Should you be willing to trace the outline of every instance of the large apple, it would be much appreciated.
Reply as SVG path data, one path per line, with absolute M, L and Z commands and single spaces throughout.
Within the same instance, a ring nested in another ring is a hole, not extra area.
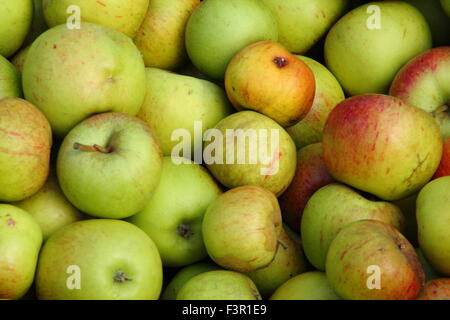
M 255 42 L 267 40 L 272 41 L 278 41 L 278 36 L 277 21 L 268 8 L 260 0 L 208 0 L 203 2 L 193 13 L 188 22 L 186 29 L 186 47 L 188 55 L 195 66 L 203 73 L 214 79 L 223 79 L 227 65 L 234 55 L 243 48 Z
M 52 142 L 52 138 L 50 125 L 45 117 L 34 105 L 20 98 L 6 98 L 0 101 L 0 201 L 18 201 L 26 198 L 32 195 L 40 189 L 44 184 L 49 173 L 50 153 Z
M 23 43 L 28 32 L 29 31 L 33 16 L 33 0 L 0 0 L 0 54 L 8 58 L 14 54 L 20 47 Z
M 90 23 L 82 23 L 80 29 L 68 29 L 64 24 L 48 30 L 33 42 L 25 61 L 22 75 L 24 92 L 26 99 L 33 103 L 42 110 L 51 124 L 55 134 L 62 137 L 75 125 L 92 114 L 111 111 L 136 115 L 144 100 L 145 92 L 145 69 L 141 54 L 137 49 L 131 39 L 117 31 Z
M 90 22 L 117 30 L 132 38 L 135 36 L 147 12 L 149 4 L 149 0 L 108 0 L 96 1 L 74 0 L 43 0 L 43 10 L 46 23 L 50 27 L 66 23 L 70 15 L 78 12 L 70 8 L 74 6 L 78 7 L 81 21 Z
M 450 137 L 450 112 L 447 105 L 450 104 L 450 46 L 445 47 L 440 47 L 431 49 L 416 57 L 406 64 L 399 72 L 392 83 L 390 90 L 390 95 L 396 96 L 407 102 L 432 114 L 440 126 L 443 137 Z
M 7 60 L 7 59 L 0 55 L 0 100 L 4 98 L 13 97 L 21 97 L 22 95 L 20 76 L 19 72 L 12 63 Z
M 0 299 L 18 299 L 25 295 L 27 291 L 33 283 L 39 252 L 42 241 L 42 234 L 39 226 L 35 220 L 24 210 L 8 204 L 0 204 Z
M 208 207 L 221 193 L 221 189 L 205 168 L 193 162 L 188 163 L 176 164 L 173 157 L 164 157 L 161 178 L 151 198 L 146 204 L 143 210 L 131 217 L 129 221 L 144 230 L 154 241 L 160 253 L 163 265 L 167 267 L 176 267 L 188 265 L 201 260 L 207 257 L 202 235 L 202 223 L 205 212 Z
M 411 5 L 401 1 L 389 2 L 378 1 L 363 5 L 350 11 L 333 26 L 326 37 L 324 52 L 327 66 L 337 78 L 346 92 L 350 95 L 355 95 L 367 93 L 386 93 L 392 80 L 397 72 L 407 61 L 431 47 L 431 36 L 429 27 L 425 19 L 419 11 Z
M 141 230 L 135 226 L 125 221 L 108 219 L 92 219 L 73 223 L 64 227 L 51 236 L 44 245 L 40 254 L 36 277 L 36 289 L 38 298 L 44 300 L 153 300 L 158 299 L 161 291 L 163 273 L 161 261 L 158 251 L 153 241 Z
M 309 67 L 279 44 L 271 41 L 261 41 L 248 46 L 237 53 L 231 60 L 227 67 L 225 74 L 225 86 L 228 97 L 234 106 L 239 110 L 248 109 L 257 111 L 268 116 L 284 127 L 292 126 L 305 117 L 311 108 L 315 93 L 315 82 L 314 75 Z
M 344 101 L 334 108 L 327 120 L 324 131 L 323 146 L 325 163 L 331 175 L 337 180 L 359 189 L 373 194 L 384 200 L 397 200 L 413 194 L 425 185 L 433 175 L 437 168 L 442 155 L 442 140 L 437 123 L 428 113 L 392 96 L 373 94 L 368 94 L 349 98 Z
M 440 164 L 438 168 L 435 173 L 434 178 L 438 178 L 444 176 L 450 176 L 450 137 L 448 137 L 444 142 L 443 149 L 443 153 Z
M 86 119 L 71 130 L 64 140 L 59 151 L 57 161 L 57 172 L 59 183 L 65 195 L 72 204 L 83 212 L 96 217 L 121 219 L 128 217 L 144 209 L 159 181 L 162 168 L 162 154 L 151 130 L 144 122 L 136 117 L 119 113 L 103 113 Z

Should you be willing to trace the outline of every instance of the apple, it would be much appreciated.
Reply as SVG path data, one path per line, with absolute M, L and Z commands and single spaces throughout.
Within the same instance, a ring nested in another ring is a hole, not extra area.
M 278 33 L 277 22 L 275 18 L 268 8 L 260 0 L 208 0 L 201 3 L 192 14 L 187 23 L 185 37 L 187 53 L 193 63 L 201 72 L 214 79 L 221 80 L 224 76 L 226 68 L 229 62 L 236 53 L 247 46 L 253 43 L 266 40 L 273 41 L 278 41 Z
M 349 224 L 340 231 L 331 243 L 326 260 L 326 271 L 327 277 L 334 291 L 344 299 L 357 300 L 408 300 L 415 299 L 423 287 L 425 278 L 422 266 L 413 247 L 396 228 L 383 222 L 375 220 L 359 220 Z
M 315 84 L 314 75 L 309 67 L 279 44 L 271 41 L 262 41 L 250 45 L 238 52 L 231 60 L 227 67 L 225 74 L 225 86 L 228 97 L 237 110 L 250 109 L 261 113 L 271 118 L 284 127 L 293 125 L 305 117 L 311 107 L 315 93 Z
M 11 62 L 13 65 L 18 71 L 18 76 L 20 76 L 23 70 L 23 66 L 25 62 L 25 60 L 30 48 L 30 46 L 26 46 L 17 52 L 11 60 Z M 19 81 L 19 85 L 21 88 L 21 84 L 20 77 L 18 77 Z
M 294 178 L 284 193 L 280 196 L 279 201 L 282 213 L 283 219 L 294 231 L 300 232 L 300 225 L 303 212 L 306 205 L 311 196 L 319 189 L 324 186 L 335 181 L 327 171 L 323 158 L 323 151 L 321 143 L 315 143 L 304 147 L 297 151 L 297 166 Z
M 287 281 L 279 287 L 276 290 L 270 298 L 270 300 L 342 300 L 332 289 L 328 281 L 325 273 L 318 271 L 312 271 L 303 273 L 292 278 Z
M 143 210 L 132 216 L 129 221 L 145 231 L 157 246 L 164 266 L 169 267 L 176 267 L 185 266 L 202 260 L 208 256 L 203 242 L 202 231 L 202 223 L 205 212 L 208 207 L 221 193 L 221 189 L 205 168 L 193 162 L 179 164 L 175 164 L 174 159 L 170 157 L 163 157 L 163 167 L 160 181 L 151 198 L 146 204 Z
M 18 71 L 12 63 L 7 60 L 7 59 L 0 55 L 0 100 L 4 98 L 15 97 L 22 97 L 22 92 L 20 79 L 20 75 Z
M 291 52 L 296 53 L 305 53 L 320 39 L 343 13 L 347 4 L 347 0 L 327 0 L 323 1 L 309 0 L 263 0 L 262 2 L 272 11 L 278 23 L 279 37 L 279 42 Z
M 70 10 L 71 6 L 77 6 L 79 10 L 81 21 L 91 22 L 100 25 L 117 30 L 131 38 L 135 36 L 147 12 L 149 4 L 149 0 L 108 0 L 96 1 L 74 0 L 43 0 L 43 11 L 46 23 L 50 28 L 61 24 L 65 24 L 68 19 L 75 11 Z
M 206 130 L 212 128 L 221 120 L 232 113 L 233 109 L 229 102 L 223 89 L 211 82 L 190 77 L 155 68 L 146 68 L 146 94 L 144 102 L 137 116 L 146 122 L 153 130 L 157 137 L 164 155 L 171 155 L 174 148 L 180 142 L 175 139 L 174 135 L 177 129 L 185 129 L 190 134 L 191 140 L 183 142 L 189 142 L 191 146 L 191 155 L 179 154 L 187 158 L 193 158 L 196 130 L 196 121 L 201 124 L 200 134 L 203 136 Z
M 440 164 L 438 168 L 435 173 L 434 178 L 437 178 L 450 175 L 450 137 L 447 137 L 445 141 L 444 142 L 443 149 L 443 153 Z
M 54 132 L 58 137 L 62 137 L 78 123 L 93 114 L 108 111 L 125 113 L 133 115 L 137 114 L 144 100 L 145 94 L 145 68 L 141 55 L 130 38 L 114 30 L 90 23 L 81 23 L 81 28 L 70 30 L 64 25 L 57 26 L 47 31 L 34 41 L 27 55 L 23 69 L 22 78 L 24 93 L 27 100 L 35 104 L 45 115 L 51 124 Z
M 284 192 L 294 177 L 296 165 L 296 150 L 295 145 L 291 138 L 283 128 L 270 118 L 254 111 L 240 111 L 222 119 L 206 137 L 204 152 L 204 159 L 210 171 L 220 183 L 228 188 L 248 185 L 261 186 L 271 191 L 278 196 Z M 206 152 L 211 150 L 211 156 Z
M 43 236 L 43 240 L 46 241 L 50 235 L 64 226 L 69 224 L 86 218 L 86 216 L 77 209 L 67 200 L 58 184 L 56 175 L 52 171 L 49 178 L 41 189 L 30 197 L 18 202 L 13 203 L 14 205 L 23 209 L 29 213 L 36 221 L 40 226 Z
M 323 141 L 324 158 L 327 169 L 335 179 L 356 188 L 370 193 L 384 200 L 398 200 L 409 196 L 417 192 L 430 180 L 437 168 L 442 155 L 442 140 L 437 123 L 429 114 L 395 97 L 377 94 L 368 94 L 348 98 L 336 106 L 331 112 L 325 125 Z
M 399 72 L 392 83 L 390 90 L 390 95 L 396 96 L 407 102 L 432 114 L 440 126 L 443 137 L 450 137 L 450 112 L 446 106 L 450 101 L 450 46 L 446 47 L 440 47 L 431 49 L 409 61 Z
M 59 151 L 57 161 L 57 174 L 60 186 L 68 200 L 81 211 L 96 217 L 122 219 L 137 213 L 145 208 L 159 182 L 162 169 L 162 156 L 159 146 L 150 128 L 141 120 L 136 117 L 119 113 L 103 113 L 86 119 L 72 129 L 64 139 Z
M 147 14 L 138 31 L 134 40 L 136 45 L 143 55 L 144 61 L 146 66 L 172 70 L 178 68 L 186 62 L 187 56 L 185 45 L 185 30 L 188 19 L 196 7 L 201 3 L 200 0 L 150 0 Z
M 286 129 L 293 139 L 298 149 L 310 144 L 321 142 L 323 134 L 323 129 L 327 118 L 332 109 L 340 102 L 345 99 L 344 93 L 339 83 L 331 72 L 324 66 L 318 62 L 306 56 L 295 56 L 304 62 L 312 71 L 314 75 L 316 88 L 313 103 L 310 110 L 303 119 L 296 124 Z
M 318 270 L 325 270 L 325 266 L 328 249 L 333 240 L 340 231 L 347 225 L 355 221 L 367 219 L 371 219 L 381 221 L 396 228 L 402 233 L 405 225 L 405 219 L 399 208 L 390 203 L 386 202 L 367 199 L 352 189 L 344 185 L 333 183 L 321 188 L 312 195 L 307 204 L 302 215 L 301 226 L 301 235 L 303 248 L 308 259 Z
M 24 296 L 32 284 L 38 259 L 39 252 L 42 241 L 42 234 L 39 226 L 35 220 L 25 211 L 17 207 L 7 204 L 0 204 L 0 299 L 18 299 Z
M 242 186 L 230 190 L 222 194 L 209 205 L 203 219 L 202 229 L 204 242 L 207 252 L 213 261 L 224 268 L 240 272 L 249 272 L 266 266 L 273 261 L 278 247 L 280 234 L 282 230 L 281 215 L 277 199 L 272 193 L 262 187 L 250 186 Z
M 0 0 L 0 54 L 7 58 L 11 56 L 21 47 L 30 28 L 33 16 L 33 0 Z
M 440 1 L 442 7 L 446 13 L 449 18 L 450 16 L 450 0 L 440 0 Z
M 424 288 L 416 300 L 450 300 L 450 278 L 439 278 L 426 282 L 426 283 Z
M 437 179 L 430 182 L 421 190 L 417 199 L 417 210 L 418 238 L 420 247 L 426 259 L 435 270 L 443 275 L 450 276 L 450 239 L 448 236 L 448 226 L 450 214 L 450 200 L 448 193 L 450 186 L 450 176 L 445 176 Z
M 36 193 L 44 184 L 47 179 L 49 171 L 50 153 L 52 142 L 52 138 L 50 125 L 45 117 L 34 105 L 20 98 L 5 98 L 0 101 L 0 201 L 10 202 L 22 200 Z
M 34 6 L 33 14 L 33 18 L 31 24 L 30 29 L 27 35 L 23 44 L 24 46 L 28 46 L 29 45 L 41 34 L 48 29 L 48 27 L 45 21 L 43 9 L 43 1 L 45 0 L 33 0 L 33 8 Z M 68 14 L 67 17 L 69 16 Z
M 52 235 L 43 246 L 40 254 L 36 277 L 36 291 L 39 300 L 157 300 L 161 292 L 163 272 L 161 261 L 158 251 L 153 241 L 141 230 L 135 226 L 125 221 L 108 219 L 92 219 L 73 223 L 62 228 Z
M 177 295 L 177 300 L 261 300 L 261 297 L 253 281 L 247 276 L 237 272 L 225 270 L 216 270 L 214 271 L 205 272 L 195 276 L 186 282 L 180 289 Z
M 392 80 L 400 68 L 411 59 L 431 47 L 431 36 L 429 27 L 424 17 L 413 5 L 400 1 L 378 1 L 363 5 L 352 10 L 342 17 L 331 29 L 327 35 L 325 42 L 324 53 L 327 66 L 339 81 L 346 92 L 351 96 L 368 93 L 386 93 Z
M 178 271 L 175 275 L 171 280 L 163 292 L 161 296 L 161 300 L 176 300 L 177 295 L 182 286 L 189 280 L 195 276 L 205 272 L 216 270 L 220 270 L 220 267 L 212 263 L 202 262 L 198 262 L 200 263 L 195 263 L 185 267 Z

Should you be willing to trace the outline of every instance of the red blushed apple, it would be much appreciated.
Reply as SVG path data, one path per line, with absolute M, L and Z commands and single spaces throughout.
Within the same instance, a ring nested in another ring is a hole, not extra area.
M 317 143 L 306 146 L 297 152 L 297 164 L 295 176 L 288 188 L 279 199 L 284 221 L 296 232 L 300 232 L 300 224 L 303 211 L 309 199 L 317 190 L 326 185 L 335 181 L 328 172 L 325 166 L 323 158 L 322 143 Z
M 435 179 L 441 177 L 446 176 L 450 176 L 450 137 L 448 137 L 444 142 L 443 149 L 443 153 L 440 164 L 433 178 Z
M 420 294 L 416 300 L 450 300 L 450 278 L 439 278 L 426 282 L 425 286 Z

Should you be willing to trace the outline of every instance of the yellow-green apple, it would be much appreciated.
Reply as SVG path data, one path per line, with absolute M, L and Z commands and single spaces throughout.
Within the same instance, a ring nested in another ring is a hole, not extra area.
M 284 192 L 294 177 L 296 165 L 296 150 L 295 145 L 288 133 L 273 120 L 266 116 L 253 111 L 240 111 L 229 116 L 220 121 L 215 127 L 206 134 L 206 140 L 203 155 L 208 168 L 218 181 L 228 188 L 248 185 L 261 186 L 271 191 L 278 196 Z
M 181 144 L 187 143 L 191 146 L 188 150 L 192 154 L 176 154 L 188 158 L 194 158 L 195 150 L 201 148 L 202 144 L 201 139 L 206 130 L 212 128 L 221 120 L 233 112 L 233 108 L 228 101 L 224 90 L 212 82 L 178 74 L 155 68 L 146 68 L 146 96 L 137 116 L 145 121 L 153 130 L 157 137 L 164 155 L 171 155 L 175 146 L 180 145 L 181 133 L 188 133 L 190 137 L 187 141 L 183 140 Z M 200 137 L 200 142 L 196 147 L 195 138 L 198 133 Z M 179 131 L 180 136 L 176 136 Z
M 398 97 L 408 103 L 424 110 L 432 114 L 440 126 L 441 132 L 444 137 L 450 137 L 450 111 L 447 106 L 450 102 L 450 46 L 434 48 L 425 52 L 408 62 L 399 72 L 392 83 L 389 94 Z
M 283 244 L 279 246 L 272 262 L 265 267 L 246 273 L 253 281 L 256 285 L 260 293 L 264 297 L 270 297 L 275 290 L 281 285 L 293 277 L 307 270 L 307 265 L 302 248 L 301 243 L 292 238 L 283 229 L 279 236 L 279 242 Z
M 417 199 L 417 212 L 418 234 L 419 245 L 426 259 L 435 270 L 444 275 L 450 276 L 450 239 L 448 236 L 448 222 L 450 218 L 450 200 L 449 196 L 450 184 L 450 176 L 445 176 L 434 180 L 429 183 L 421 190 Z
M 287 281 L 279 287 L 277 289 L 270 298 L 270 300 L 342 300 L 336 294 L 331 287 L 324 272 L 316 271 L 310 271 L 298 275 Z
M 72 204 L 83 212 L 96 217 L 120 219 L 128 217 L 144 209 L 158 184 L 162 169 L 162 155 L 156 139 L 150 128 L 139 118 L 119 113 L 104 113 L 87 118 L 71 130 L 64 140 L 59 150 L 57 161 L 57 174 L 60 186 L 65 195 Z
M 34 8 L 33 13 L 33 17 L 29 32 L 28 33 L 23 44 L 24 46 L 27 45 L 31 44 L 38 36 L 48 29 L 48 27 L 45 21 L 43 9 L 43 0 L 33 0 L 33 6 Z
M 439 278 L 426 282 L 424 288 L 416 300 L 450 300 L 450 278 Z
M 50 124 L 42 113 L 32 104 L 20 98 L 5 98 L 0 101 L 0 201 L 10 202 L 22 200 L 32 195 L 42 187 L 47 179 L 49 173 L 50 153 L 52 142 L 52 138 Z
M 7 204 L 0 204 L 0 299 L 18 299 L 24 296 L 33 283 L 40 248 L 42 241 L 42 234 L 39 226 L 32 216 L 25 211 L 17 207 Z
M 13 97 L 21 97 L 22 93 L 20 77 L 20 73 L 19 72 L 12 63 L 7 60 L 7 59 L 0 55 L 0 100 L 4 98 Z
M 0 0 L 0 54 L 8 58 L 14 54 L 19 49 L 23 43 L 32 23 L 33 13 L 33 0 Z
M 208 0 L 202 2 L 194 11 L 188 21 L 186 28 L 185 40 L 187 52 L 192 62 L 201 72 L 214 79 L 223 79 L 227 65 L 234 55 L 243 48 L 253 43 L 266 40 L 273 41 L 278 41 L 278 33 L 277 22 L 275 18 L 268 8 L 260 0 Z
M 109 219 L 91 219 L 73 223 L 62 228 L 52 235 L 43 246 L 40 254 L 36 277 L 36 290 L 38 299 L 43 300 L 158 300 L 161 291 L 163 272 L 161 260 L 157 249 L 153 241 L 139 228 L 125 221 Z
M 149 4 L 149 0 L 105 0 L 97 1 L 75 0 L 43 0 L 43 10 L 46 23 L 50 27 L 66 23 L 71 14 L 79 13 L 82 21 L 93 23 L 114 29 L 132 38 L 136 35 L 139 28 L 147 12 Z M 78 7 L 78 11 L 74 9 L 74 6 Z
M 366 93 L 386 93 L 394 77 L 400 68 L 411 59 L 431 47 L 431 36 L 429 27 L 425 19 L 418 9 L 408 3 L 400 1 L 378 1 L 363 5 L 354 9 L 342 17 L 330 30 L 325 41 L 324 53 L 327 66 L 339 81 L 346 92 L 351 96 Z
M 205 246 L 209 255 L 213 261 L 224 268 L 242 272 L 249 272 L 267 266 L 274 259 L 279 243 L 279 239 L 282 229 L 280 208 L 276 197 L 269 191 L 261 187 L 251 186 L 242 186 L 230 190 L 222 194 L 209 205 L 203 219 L 202 229 Z
M 418 191 L 430 180 L 437 168 L 442 155 L 442 140 L 438 126 L 431 115 L 395 97 L 377 94 L 367 94 L 349 98 L 337 105 L 330 114 L 325 125 L 323 142 L 324 158 L 327 169 L 335 179 L 356 188 L 373 194 L 384 200 L 397 200 L 411 195 Z
M 331 243 L 326 260 L 326 271 L 327 277 L 334 291 L 344 299 L 357 300 L 408 300 L 415 299 L 423 287 L 425 279 L 423 268 L 412 246 L 397 229 L 390 225 L 377 220 L 359 220 L 349 224 L 340 231 Z
M 11 60 L 11 62 L 19 72 L 18 75 L 22 75 L 21 74 L 23 70 L 23 66 L 25 62 L 26 57 L 30 48 L 30 46 L 26 46 L 17 52 Z
M 312 0 L 261 0 L 273 13 L 278 23 L 279 38 L 279 42 L 291 52 L 296 53 L 304 53 L 310 49 L 328 30 L 341 15 L 343 14 L 347 4 L 347 0 L 324 0 L 320 1 Z
M 237 272 L 226 270 L 215 270 L 202 273 L 193 277 L 184 284 L 180 289 L 177 295 L 177 300 L 261 300 L 261 297 L 256 286 L 248 276 Z
M 183 268 L 177 272 L 171 280 L 161 295 L 161 300 L 176 300 L 177 295 L 182 286 L 189 280 L 195 276 L 205 272 L 217 270 L 221 269 L 220 267 L 212 263 L 206 262 L 201 262 L 192 264 Z
M 335 181 L 328 172 L 323 159 L 322 143 L 316 143 L 304 147 L 297 151 L 297 166 L 294 177 L 289 186 L 279 199 L 281 209 L 284 222 L 288 224 L 295 232 L 300 232 L 300 228 L 301 218 L 305 207 L 309 199 L 317 190 L 326 185 Z
M 203 242 L 202 231 L 202 223 L 205 212 L 208 207 L 221 193 L 221 189 L 205 168 L 193 162 L 176 164 L 173 157 L 164 157 L 161 178 L 151 198 L 146 204 L 143 210 L 132 216 L 129 221 L 143 230 L 152 238 L 159 250 L 164 267 L 176 267 L 185 266 L 202 260 L 208 256 Z
M 250 109 L 261 113 L 271 118 L 284 127 L 292 126 L 305 117 L 311 108 L 315 93 L 315 83 L 314 74 L 308 66 L 278 43 L 269 41 L 262 41 L 250 45 L 238 52 L 230 61 L 225 72 L 225 87 L 228 97 L 237 110 Z
M 310 110 L 303 119 L 293 126 L 286 129 L 293 139 L 297 147 L 300 148 L 310 144 L 317 143 L 322 141 L 323 129 L 327 118 L 332 109 L 340 102 L 345 99 L 344 93 L 339 83 L 331 72 L 324 66 L 320 63 L 306 56 L 297 56 L 297 58 L 303 61 L 313 72 L 315 80 L 315 87 L 316 87 L 314 99 Z
M 440 0 L 441 5 L 444 10 L 449 18 L 450 18 L 450 0 Z
M 426 259 L 421 249 L 420 248 L 416 248 L 416 253 L 421 263 L 424 270 L 425 276 L 425 280 L 428 281 L 435 279 L 440 278 L 440 274 L 435 271 Z
M 25 60 L 22 75 L 24 94 L 27 99 L 41 109 L 51 124 L 54 132 L 57 136 L 62 137 L 79 122 L 93 114 L 108 111 L 127 113 L 133 115 L 137 114 L 144 100 L 145 92 L 145 67 L 140 53 L 130 38 L 115 30 L 90 23 L 81 23 L 81 29 L 68 29 L 66 25 L 60 25 L 48 30 L 33 42 Z
M 179 67 L 185 63 L 187 59 L 187 55 L 185 45 L 185 30 L 188 19 L 196 7 L 201 3 L 200 0 L 149 0 L 149 8 L 145 17 L 134 39 L 136 45 L 141 52 L 146 66 L 171 70 Z
M 73 206 L 64 195 L 58 184 L 56 175 L 52 172 L 47 181 L 41 189 L 30 197 L 18 202 L 13 203 L 14 205 L 23 209 L 33 216 L 40 227 L 43 235 L 43 241 L 47 240 L 49 236 L 64 226 L 69 224 L 86 218 L 86 216 Z
M 301 222 L 301 234 L 302 244 L 307 258 L 318 270 L 325 270 L 325 266 L 327 254 L 330 244 L 339 232 L 347 225 L 355 221 L 367 219 L 371 219 L 381 221 L 390 225 L 402 232 L 405 226 L 405 219 L 399 208 L 388 202 L 379 201 L 367 199 L 352 189 L 344 185 L 334 183 L 323 187 L 316 191 L 309 200 L 304 210 Z
M 443 154 L 438 168 L 435 173 L 434 178 L 437 178 L 445 176 L 450 176 L 450 137 L 449 137 L 445 139 L 443 147 Z

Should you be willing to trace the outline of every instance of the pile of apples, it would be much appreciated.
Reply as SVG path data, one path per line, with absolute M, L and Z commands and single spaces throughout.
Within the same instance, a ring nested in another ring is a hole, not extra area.
M 0 299 L 118 299 L 215 300 L 450 299 L 450 27 L 450 0 L 365 1 L 347 0 L 0 0 Z M 253 137 L 259 142 L 270 140 L 264 148 L 251 145 Z

